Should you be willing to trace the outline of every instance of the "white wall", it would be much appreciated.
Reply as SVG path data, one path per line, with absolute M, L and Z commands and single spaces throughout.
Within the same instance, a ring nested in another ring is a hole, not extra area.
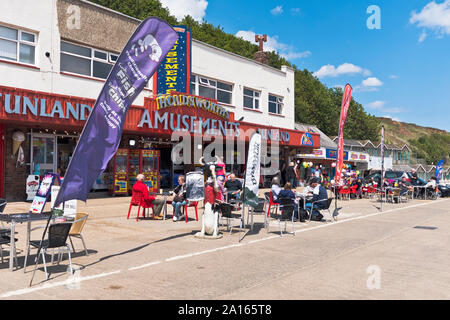
M 254 61 L 222 50 L 203 43 L 199 41 L 193 40 L 192 47 L 192 72 L 195 74 L 226 82 L 233 84 L 233 88 L 232 105 L 236 108 L 228 107 L 229 111 L 235 112 L 235 119 L 245 116 L 243 121 L 285 128 L 294 129 L 295 122 L 294 115 L 294 70 L 284 65 L 281 71 Z M 260 112 L 244 110 L 243 105 L 243 93 L 244 87 L 261 91 L 260 100 Z M 268 114 L 268 95 L 269 93 L 284 97 L 284 105 L 282 117 L 274 115 Z
M 264 125 L 294 129 L 294 71 L 290 68 L 284 66 L 279 70 L 202 43 L 193 39 L 192 48 L 192 73 L 233 84 L 232 107 L 228 107 L 229 111 L 235 112 L 235 118 L 238 119 L 244 116 L 244 121 Z M 36 66 L 39 70 L 27 67 L 4 63 L 0 62 L 0 85 L 67 95 L 96 99 L 105 81 L 101 81 L 60 74 L 60 36 L 57 25 L 56 0 L 17 0 L 11 1 L 1 0 L 0 5 L 0 24 L 30 31 L 38 34 L 36 52 Z M 260 112 L 249 111 L 243 109 L 243 91 L 244 87 L 261 91 L 260 102 Z M 268 114 L 268 93 L 284 97 L 284 105 L 282 116 Z M 135 101 L 134 105 L 143 105 L 144 96 L 152 96 L 151 90 L 144 90 Z M 45 56 L 45 52 L 50 52 L 50 59 Z M 151 80 L 148 88 L 152 88 Z

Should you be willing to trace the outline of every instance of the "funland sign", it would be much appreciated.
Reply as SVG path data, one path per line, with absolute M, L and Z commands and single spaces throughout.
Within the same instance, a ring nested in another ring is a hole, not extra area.
M 292 130 L 284 130 L 277 128 L 252 124 L 234 120 L 234 113 L 230 112 L 213 100 L 202 97 L 178 93 L 173 93 L 169 95 L 162 95 L 155 99 L 144 98 L 144 106 L 131 106 L 124 125 L 124 132 L 131 132 L 144 134 L 155 132 L 169 135 L 173 132 L 188 132 L 192 134 L 207 134 L 233 138 L 239 137 L 247 130 L 252 129 L 260 134 L 263 140 L 285 144 L 304 145 L 303 133 Z M 88 117 L 94 103 L 93 99 L 75 97 L 0 86 L 0 120 L 49 127 L 58 126 L 81 128 Z M 318 147 L 320 142 L 318 137 L 314 136 L 314 147 Z

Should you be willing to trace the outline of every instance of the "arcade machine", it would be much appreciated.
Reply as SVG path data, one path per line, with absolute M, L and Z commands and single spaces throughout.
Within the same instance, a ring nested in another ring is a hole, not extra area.
M 145 150 L 140 150 L 141 154 L 140 156 L 141 160 L 141 172 L 145 177 L 145 183 L 149 189 L 149 192 L 159 192 L 159 172 L 160 164 L 159 166 L 160 154 L 160 150 L 149 150 L 143 149 Z
M 118 195 L 128 195 L 128 159 L 129 149 L 118 149 L 112 160 L 109 163 L 110 169 L 109 167 L 110 176 L 108 188 L 109 194 L 113 196 Z
M 140 172 L 140 153 L 141 153 L 139 149 L 130 149 L 129 152 L 129 157 L 128 159 L 129 163 L 128 176 L 129 180 L 128 187 L 128 194 L 131 195 L 133 186 L 136 182 L 137 181 L 136 177 Z

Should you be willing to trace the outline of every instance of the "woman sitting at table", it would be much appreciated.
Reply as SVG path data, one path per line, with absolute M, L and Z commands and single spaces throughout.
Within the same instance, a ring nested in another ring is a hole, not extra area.
M 138 174 L 136 178 L 137 182 L 133 185 L 132 191 L 141 193 L 146 207 L 149 207 L 152 203 L 155 213 L 155 219 L 159 219 L 158 220 L 162 219 L 161 212 L 164 202 L 163 200 L 157 199 L 153 196 L 149 196 L 149 191 L 147 185 L 144 183 L 145 177 L 143 174 Z
M 292 190 L 292 185 L 288 182 L 284 185 L 284 189 L 281 190 L 278 195 L 278 199 L 291 199 L 294 205 L 294 219 L 298 219 L 298 202 L 294 193 Z M 300 220 L 304 220 L 300 222 L 304 222 L 306 220 L 302 219 Z

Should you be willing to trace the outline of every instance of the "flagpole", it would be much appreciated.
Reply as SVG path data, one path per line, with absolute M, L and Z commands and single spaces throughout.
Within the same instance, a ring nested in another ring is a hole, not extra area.
M 382 158 L 381 169 L 381 182 L 380 180 L 381 188 L 381 195 L 380 200 L 381 198 L 381 204 L 380 209 L 381 207 L 381 213 L 383 210 L 383 198 L 382 198 L 384 187 L 384 175 L 385 177 L 384 168 L 384 143 L 385 131 L 384 126 L 382 126 L 381 131 L 381 154 Z

